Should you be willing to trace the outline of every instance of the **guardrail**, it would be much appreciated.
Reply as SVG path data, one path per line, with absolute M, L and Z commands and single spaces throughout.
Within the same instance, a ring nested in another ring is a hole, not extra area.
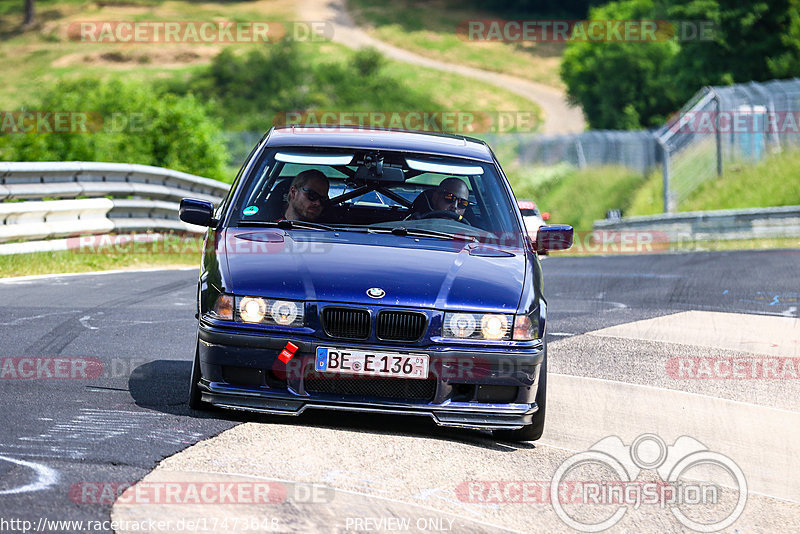
M 28 241 L 89 234 L 145 232 L 173 232 L 202 233 L 207 229 L 184 223 L 177 218 L 180 198 L 191 197 L 219 203 L 229 189 L 229 184 L 173 170 L 145 165 L 93 162 L 12 162 L 0 164 L 0 243 L 11 241 L 27 241 L 22 243 L 0 245 L 0 254 L 46 250 L 53 250 L 54 244 L 45 241 L 33 242 Z
M 783 207 L 720 210 L 701 212 L 687 212 L 649 216 L 626 217 L 619 219 L 608 219 L 595 221 L 594 226 L 595 230 L 648 231 L 664 233 L 670 242 L 788 237 L 800 237 L 800 206 L 787 206 Z

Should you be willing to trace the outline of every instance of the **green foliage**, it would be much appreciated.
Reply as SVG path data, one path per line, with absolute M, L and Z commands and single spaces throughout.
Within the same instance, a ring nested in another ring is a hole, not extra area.
M 670 69 L 676 84 L 687 88 L 683 94 L 688 97 L 703 85 L 714 85 L 766 80 L 797 75 L 800 67 L 800 15 L 798 11 L 800 4 L 797 0 L 762 0 L 758 1 L 730 0 L 674 0 L 667 9 L 666 16 L 671 19 L 694 20 L 707 20 L 713 23 L 713 37 L 710 41 L 696 40 L 684 42 Z
M 523 15 L 530 14 L 585 18 L 590 7 L 602 4 L 605 0 L 471 0 L 474 6 L 484 10 L 506 15 Z
M 655 42 L 608 42 L 575 40 L 569 44 L 563 57 L 560 76 L 567 86 L 570 100 L 581 105 L 591 127 L 598 129 L 632 129 L 658 125 L 677 107 L 667 69 L 679 50 L 677 43 L 671 41 Z M 591 20 L 638 20 L 652 18 L 653 4 L 652 0 L 622 0 L 593 10 Z
M 116 80 L 105 83 L 87 79 L 72 81 L 64 81 L 45 89 L 40 100 L 25 107 L 34 110 L 59 110 L 88 112 L 99 121 L 87 121 L 87 132 L 11 134 L 0 138 L 0 159 L 7 161 L 60 161 L 69 160 L 102 161 L 145 164 L 170 168 L 222 180 L 227 156 L 217 123 L 210 117 L 205 107 L 193 95 L 181 96 L 157 93 L 147 85 Z
M 711 22 L 710 34 L 702 38 L 651 42 L 589 42 L 574 40 L 567 45 L 561 72 L 570 98 L 583 106 L 589 124 L 594 128 L 636 128 L 657 126 L 703 86 L 748 82 L 795 76 L 800 72 L 800 0 L 620 0 L 591 10 L 591 20 L 655 20 Z
M 385 61 L 382 55 L 374 49 L 367 48 L 348 54 L 346 61 L 329 61 L 313 63 L 301 53 L 300 45 L 290 39 L 239 55 L 228 49 L 223 50 L 212 62 L 210 66 L 183 82 L 168 82 L 165 89 L 182 94 L 193 93 L 213 102 L 213 106 L 226 128 L 232 130 L 265 131 L 287 112 L 302 112 L 310 109 L 329 110 L 393 110 L 434 109 L 439 108 L 429 96 L 409 91 L 404 81 L 386 72 Z

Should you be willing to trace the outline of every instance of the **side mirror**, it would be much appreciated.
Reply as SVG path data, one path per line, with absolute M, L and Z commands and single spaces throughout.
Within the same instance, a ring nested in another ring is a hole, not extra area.
M 567 250 L 573 245 L 573 228 L 568 225 L 545 225 L 539 227 L 536 237 L 536 248 L 537 252 L 546 252 L 550 250 Z
M 179 211 L 179 218 L 184 222 L 191 224 L 208 227 L 213 225 L 213 213 L 214 207 L 211 202 L 187 198 L 181 200 Z
M 546 221 L 547 221 L 550 219 L 551 215 L 549 212 L 543 212 L 541 215 L 542 219 Z

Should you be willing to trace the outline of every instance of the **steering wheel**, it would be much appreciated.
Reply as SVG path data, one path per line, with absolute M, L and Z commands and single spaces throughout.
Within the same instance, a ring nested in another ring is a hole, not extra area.
M 420 217 L 421 219 L 438 218 L 448 218 L 466 224 L 470 224 L 463 216 L 458 214 L 455 212 L 447 210 L 435 210 L 424 214 Z

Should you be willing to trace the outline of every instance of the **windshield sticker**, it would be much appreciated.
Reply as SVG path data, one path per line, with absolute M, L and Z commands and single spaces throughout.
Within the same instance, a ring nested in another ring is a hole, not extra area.
M 258 208 L 257 206 L 248 206 L 243 210 L 243 214 L 247 216 L 253 215 L 257 213 L 259 209 Z

